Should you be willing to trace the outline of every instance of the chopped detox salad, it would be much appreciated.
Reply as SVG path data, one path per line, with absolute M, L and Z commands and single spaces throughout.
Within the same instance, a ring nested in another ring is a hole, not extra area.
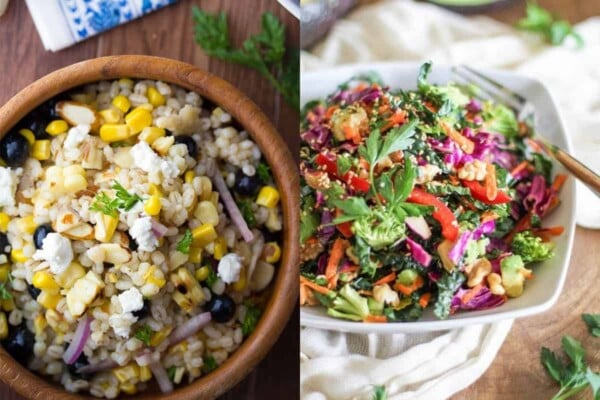
M 558 193 L 566 178 L 563 174 L 552 176 L 552 164 L 532 138 L 533 128 L 516 118 L 514 111 L 501 104 L 476 99 L 477 88 L 450 84 L 443 86 L 428 83 L 427 78 L 432 64 L 426 63 L 420 69 L 417 91 L 390 90 L 373 74 L 350 79 L 327 98 L 305 104 L 301 127 L 301 196 L 302 200 L 300 300 L 302 305 L 325 307 L 331 317 L 368 322 L 393 322 L 418 320 L 426 308 L 432 308 L 435 317 L 442 319 L 462 310 L 481 310 L 501 306 L 510 298 L 520 296 L 533 275 L 532 266 L 555 255 L 551 237 L 563 233 L 561 226 L 545 227 L 541 221 L 560 204 Z

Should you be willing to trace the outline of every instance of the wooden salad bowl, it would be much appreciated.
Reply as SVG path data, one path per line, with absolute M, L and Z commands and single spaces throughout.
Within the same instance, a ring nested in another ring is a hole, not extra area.
M 97 58 L 77 63 L 54 72 L 36 81 L 19 92 L 0 109 L 0 138 L 32 110 L 44 102 L 61 93 L 82 85 L 102 80 L 110 80 L 124 77 L 159 80 L 177 85 L 195 92 L 226 110 L 250 135 L 260 148 L 273 173 L 277 185 L 280 191 L 284 225 L 282 257 L 275 279 L 271 286 L 271 293 L 262 317 L 255 330 L 229 358 L 216 370 L 190 384 L 182 384 L 169 394 L 162 394 L 154 382 L 147 390 L 126 398 L 136 399 L 187 400 L 212 399 L 224 393 L 245 377 L 266 355 L 278 338 L 296 306 L 298 297 L 299 225 L 299 179 L 296 166 L 288 147 L 269 120 L 256 104 L 229 83 L 218 77 L 189 64 L 164 58 L 132 55 Z M 68 400 L 95 399 L 92 396 L 68 393 L 59 385 L 37 375 L 12 358 L 5 350 L 0 347 L 0 379 L 21 395 L 29 399 L 46 400 Z

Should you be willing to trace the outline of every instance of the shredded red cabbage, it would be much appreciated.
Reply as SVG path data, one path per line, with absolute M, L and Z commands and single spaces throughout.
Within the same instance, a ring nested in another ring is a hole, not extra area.
M 470 290 L 460 288 L 456 293 L 451 302 L 451 314 L 459 310 L 482 310 L 497 307 L 503 304 L 506 300 L 505 296 L 494 295 L 487 287 L 481 286 L 476 295 L 472 297 L 466 302 L 464 302 L 463 298 Z
M 413 258 L 418 262 L 425 267 L 428 267 L 432 260 L 432 256 L 418 243 L 407 237 L 406 242 L 409 249 Z

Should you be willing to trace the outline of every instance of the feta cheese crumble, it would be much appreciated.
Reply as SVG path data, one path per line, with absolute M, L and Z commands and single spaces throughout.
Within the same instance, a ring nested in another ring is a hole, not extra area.
M 0 191 L 0 207 L 15 207 L 15 195 L 17 187 L 17 179 L 16 175 L 10 168 L 0 167 L 0 188 L 3 188 Z
M 130 153 L 133 159 L 135 167 L 140 169 L 149 174 L 161 172 L 164 178 L 173 179 L 180 175 L 182 171 L 172 162 L 164 159 L 157 155 L 145 141 L 141 141 L 131 148 Z
M 57 233 L 51 232 L 43 240 L 41 249 L 37 250 L 33 255 L 33 259 L 38 260 L 43 260 L 48 262 L 52 273 L 56 275 L 60 275 L 66 270 L 73 260 L 73 251 L 70 240 Z
M 114 314 L 110 316 L 108 321 L 109 325 L 113 328 L 114 333 L 118 336 L 124 338 L 128 338 L 130 335 L 130 328 L 137 320 L 136 316 L 135 318 L 132 313 L 125 313 L 123 314 Z
M 241 260 L 240 256 L 234 253 L 230 253 L 224 256 L 223 256 L 218 265 L 218 275 L 224 283 L 229 284 L 238 281 L 240 277 L 240 273 L 242 268 Z
M 74 149 L 82 143 L 89 137 L 89 133 L 92 128 L 88 125 L 82 124 L 84 125 L 78 125 L 71 128 L 68 132 L 67 138 L 64 143 L 64 149 Z
M 140 250 L 150 252 L 154 251 L 158 246 L 158 240 L 154 234 L 152 230 L 152 217 L 144 217 L 142 218 L 138 218 L 130 229 L 129 232 L 133 239 L 135 239 L 137 243 Z
M 132 287 L 117 296 L 122 309 L 122 313 L 134 312 L 142 309 L 144 304 L 142 295 L 138 289 L 134 287 Z

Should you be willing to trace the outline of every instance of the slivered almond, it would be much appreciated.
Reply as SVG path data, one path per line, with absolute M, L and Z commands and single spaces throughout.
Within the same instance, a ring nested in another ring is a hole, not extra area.
M 70 101 L 64 101 L 57 103 L 56 108 L 58 115 L 70 124 L 74 126 L 81 125 L 89 125 L 94 132 L 100 127 L 100 119 L 97 113 L 89 106 L 80 102 Z
M 116 265 L 124 264 L 130 261 L 132 257 L 130 250 L 116 243 L 104 243 L 92 247 L 85 253 L 94 263 L 110 263 Z
M 80 223 L 62 233 L 65 236 L 71 239 L 78 240 L 89 240 L 94 239 L 94 228 L 90 224 L 84 223 Z
M 64 210 L 59 212 L 56 221 L 53 222 L 52 226 L 54 231 L 60 233 L 66 232 L 77 225 L 81 222 L 79 216 L 70 210 Z
M 93 169 L 98 170 L 102 169 L 103 165 L 103 153 L 101 149 L 97 147 L 96 139 L 88 139 L 83 143 L 81 147 L 82 157 L 82 164 L 81 164 L 84 169 Z

